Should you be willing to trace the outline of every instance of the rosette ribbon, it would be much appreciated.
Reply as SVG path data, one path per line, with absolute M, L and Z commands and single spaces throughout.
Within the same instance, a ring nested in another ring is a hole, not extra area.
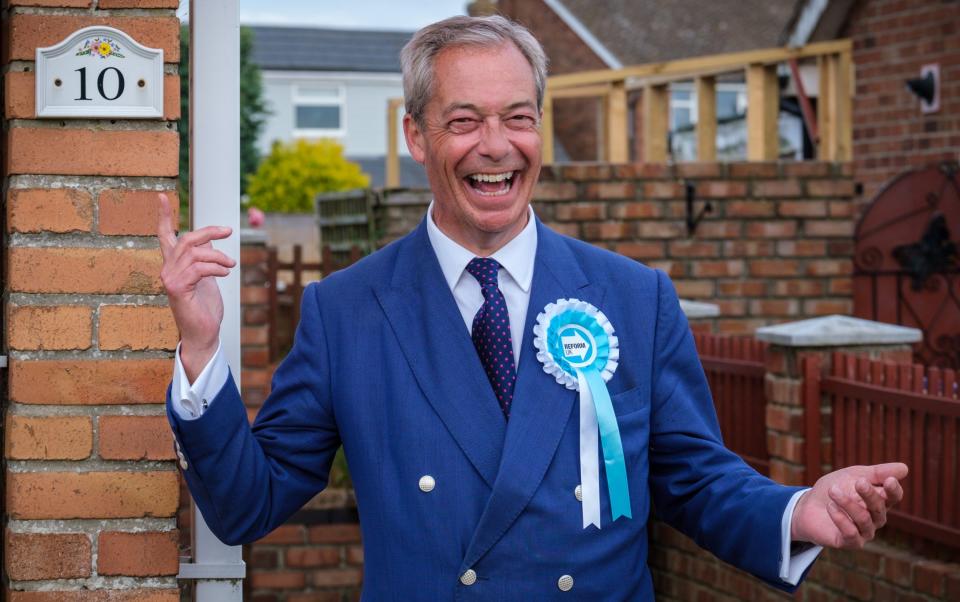
M 537 357 L 546 371 L 565 387 L 579 392 L 579 439 L 583 528 L 591 524 L 600 529 L 601 523 L 598 446 L 602 449 L 613 521 L 622 516 L 632 519 L 625 462 L 619 428 L 606 384 L 618 366 L 619 354 L 618 340 L 609 321 L 603 313 L 591 304 L 575 299 L 561 299 L 547 305 L 539 315 L 534 329 Z

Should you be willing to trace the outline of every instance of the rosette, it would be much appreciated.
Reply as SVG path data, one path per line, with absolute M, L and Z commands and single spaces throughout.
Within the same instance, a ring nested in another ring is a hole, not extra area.
M 622 444 L 617 421 L 606 385 L 618 366 L 619 356 L 618 338 L 614 334 L 614 328 L 603 313 L 591 304 L 577 299 L 562 299 L 547 305 L 539 315 L 534 329 L 537 357 L 546 372 L 555 378 L 559 384 L 579 392 L 580 458 L 583 527 L 592 524 L 600 529 L 600 502 L 598 446 L 602 449 L 613 521 L 624 515 L 631 519 L 630 500 Z

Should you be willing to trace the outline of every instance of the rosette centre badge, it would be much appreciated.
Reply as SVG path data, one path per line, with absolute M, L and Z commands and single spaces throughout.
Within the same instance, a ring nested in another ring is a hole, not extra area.
M 562 299 L 546 306 L 538 316 L 534 329 L 537 357 L 547 373 L 553 376 L 559 384 L 579 392 L 580 463 L 583 523 L 584 528 L 591 524 L 599 528 L 601 519 L 599 477 L 600 466 L 598 448 L 602 449 L 613 521 L 622 516 L 631 518 L 630 501 L 623 450 L 617 421 L 606 385 L 618 366 L 619 348 L 613 327 L 603 313 L 591 304 L 575 299 Z
M 562 348 L 565 360 L 574 368 L 582 368 L 588 366 L 596 360 L 596 344 L 590 332 L 581 326 L 572 324 L 562 328 L 559 333 Z

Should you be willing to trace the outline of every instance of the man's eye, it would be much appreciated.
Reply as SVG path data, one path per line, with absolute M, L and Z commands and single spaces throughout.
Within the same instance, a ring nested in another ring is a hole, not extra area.
M 510 127 L 517 128 L 526 128 L 533 127 L 536 123 L 533 117 L 526 115 L 516 115 L 509 118 L 507 122 Z
M 450 129 L 458 132 L 469 131 L 475 128 L 478 123 L 476 119 L 464 117 L 466 118 L 457 118 L 450 121 L 449 124 Z

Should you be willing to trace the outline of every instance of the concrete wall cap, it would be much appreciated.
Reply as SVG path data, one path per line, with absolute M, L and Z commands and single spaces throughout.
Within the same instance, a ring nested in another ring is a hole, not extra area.
M 916 328 L 894 325 L 841 315 L 831 315 L 799 321 L 757 328 L 755 338 L 777 345 L 792 347 L 813 347 L 859 345 L 898 344 L 908 344 L 922 341 L 922 331 Z
M 267 231 L 248 228 L 242 228 L 240 232 L 241 244 L 267 244 L 268 240 Z
M 716 317 L 720 315 L 719 307 L 717 304 L 681 299 L 679 301 L 682 310 L 688 319 Z

